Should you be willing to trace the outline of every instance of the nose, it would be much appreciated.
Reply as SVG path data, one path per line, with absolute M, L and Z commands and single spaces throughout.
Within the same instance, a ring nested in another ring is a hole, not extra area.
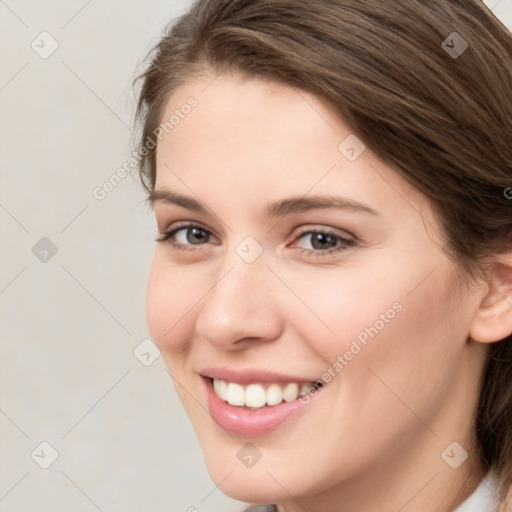
M 200 308 L 196 322 L 196 332 L 200 339 L 208 341 L 219 349 L 228 350 L 239 350 L 258 343 L 263 343 L 277 339 L 281 332 L 283 319 L 278 304 L 279 281 L 271 271 L 266 267 L 263 255 L 254 262 L 248 263 L 241 259 L 236 253 L 225 260 L 221 270 L 211 282 L 209 291 L 200 303 Z

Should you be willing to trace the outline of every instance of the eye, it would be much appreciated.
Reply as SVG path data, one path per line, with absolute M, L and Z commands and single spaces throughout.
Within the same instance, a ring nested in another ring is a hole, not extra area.
M 355 245 L 355 239 L 344 237 L 332 231 L 323 229 L 305 229 L 296 234 L 296 239 L 309 239 L 308 243 L 314 248 L 312 249 L 301 249 L 300 254 L 310 255 L 317 257 L 321 257 L 346 250 L 347 248 Z
M 198 224 L 189 223 L 185 223 L 180 226 L 161 234 L 156 240 L 158 242 L 166 242 L 170 243 L 172 247 L 181 250 L 185 250 L 194 251 L 195 249 L 186 244 L 197 245 L 203 245 L 201 244 L 213 234 L 210 231 Z M 177 235 L 181 232 L 183 232 L 181 236 L 181 241 L 176 242 Z
M 308 239 L 312 249 L 304 248 L 300 248 L 300 254 L 304 254 L 310 256 L 321 257 L 342 251 L 356 244 L 355 239 L 343 237 L 338 233 L 325 229 L 305 229 L 305 228 L 294 234 L 294 240 Z M 158 242 L 168 242 L 174 249 L 190 251 L 195 251 L 199 250 L 193 246 L 200 246 L 205 244 L 213 234 L 209 230 L 198 224 L 186 222 L 162 234 L 155 240 Z

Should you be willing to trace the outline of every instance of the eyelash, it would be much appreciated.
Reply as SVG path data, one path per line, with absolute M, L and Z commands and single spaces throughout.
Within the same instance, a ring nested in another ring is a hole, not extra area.
M 339 253 L 356 244 L 355 240 L 342 237 L 334 232 L 327 229 L 324 230 L 320 229 L 310 229 L 304 228 L 294 235 L 296 240 L 306 234 L 321 234 L 328 235 L 342 242 L 342 243 L 330 249 L 325 250 L 305 249 L 299 249 L 301 255 L 321 257 L 327 256 L 335 253 Z M 192 223 L 184 223 L 160 235 L 156 240 L 156 242 L 167 242 L 175 249 L 187 251 L 197 251 L 197 249 L 192 249 L 189 245 L 177 243 L 172 240 L 173 236 L 178 232 L 186 228 L 190 229 L 195 228 L 199 229 L 205 232 L 207 236 L 212 235 L 211 231 L 198 224 Z

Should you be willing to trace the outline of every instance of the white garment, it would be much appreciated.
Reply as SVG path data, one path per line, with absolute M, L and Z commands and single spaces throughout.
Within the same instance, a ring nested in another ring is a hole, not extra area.
M 454 512 L 496 512 L 499 505 L 498 492 L 498 487 L 496 478 L 494 472 L 490 469 L 479 485 L 475 490 Z

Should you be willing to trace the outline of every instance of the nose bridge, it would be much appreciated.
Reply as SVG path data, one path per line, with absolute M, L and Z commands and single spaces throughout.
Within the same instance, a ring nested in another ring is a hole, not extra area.
M 262 251 L 255 257 L 255 247 L 251 245 L 252 241 L 248 240 L 239 244 L 225 255 L 214 283 L 204 298 L 197 319 L 196 328 L 200 336 L 208 339 L 213 343 L 226 346 L 244 338 L 273 338 L 278 336 L 279 322 L 278 314 L 273 297 L 274 287 L 272 283 L 276 279 L 266 267 L 266 259 Z

